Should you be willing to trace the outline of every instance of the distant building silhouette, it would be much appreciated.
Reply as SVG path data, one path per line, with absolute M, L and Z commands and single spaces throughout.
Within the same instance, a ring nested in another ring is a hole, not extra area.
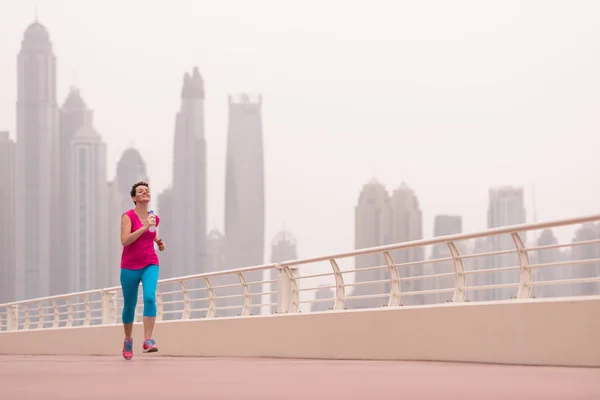
M 522 224 L 526 222 L 526 215 L 524 205 L 524 194 L 522 188 L 504 187 L 489 190 L 488 229 L 512 225 Z M 494 272 L 486 274 L 489 284 L 505 284 L 518 282 L 519 271 L 516 270 L 512 271 L 506 271 Z M 520 265 L 516 253 L 488 257 L 488 268 L 498 268 L 516 266 Z M 513 240 L 509 234 L 491 236 L 488 239 L 489 247 L 491 251 L 515 249 L 515 245 Z M 484 294 L 490 296 L 487 300 L 501 300 L 516 296 L 517 290 L 513 288 L 501 288 L 485 291 Z M 527 243 L 526 232 L 520 232 L 519 234 L 523 243 Z
M 145 181 L 150 183 L 146 170 L 146 165 L 138 150 L 132 147 L 125 150 L 117 164 L 116 181 L 119 186 L 119 191 L 123 196 L 120 208 L 121 214 L 131 209 L 135 206 L 131 199 L 130 192 L 133 184 L 139 181 Z M 151 187 L 150 189 L 153 194 L 152 187 Z
M 51 291 L 53 295 L 71 292 L 73 287 L 69 280 L 70 268 L 69 255 L 77 250 L 78 243 L 72 241 L 69 233 L 70 225 L 66 222 L 73 210 L 69 208 L 69 202 L 72 195 L 72 189 L 71 180 L 73 173 L 71 144 L 77 132 L 83 127 L 88 111 L 87 105 L 82 98 L 78 89 L 72 87 L 60 111 L 59 148 L 59 180 L 58 213 L 63 223 L 55 227 L 55 235 L 60 236 L 61 250 L 56 256 L 51 277 Z
M 172 219 L 172 237 L 170 251 L 172 258 L 172 273 L 176 276 L 196 274 L 207 271 L 206 245 L 207 225 L 207 181 L 206 146 L 204 128 L 204 100 L 205 96 L 203 80 L 196 66 L 191 76 L 186 73 L 184 77 L 183 87 L 181 93 L 181 107 L 176 117 L 173 159 L 172 207 L 171 214 L 162 216 Z
M 216 271 L 223 270 L 225 266 L 225 238 L 223 234 L 216 229 L 212 229 L 209 233 L 207 237 L 207 272 L 212 272 Z
M 262 110 L 262 98 L 243 94 L 238 96 L 229 96 L 229 109 L 225 193 L 225 239 L 226 269 L 248 266 L 264 264 L 265 228 L 265 202 L 264 171 Z M 245 274 L 246 281 L 250 282 L 263 280 L 261 271 Z M 242 304 L 241 298 L 225 302 L 230 306 Z M 261 290 L 260 285 L 250 285 L 251 292 L 255 293 Z M 253 304 L 260 304 L 260 298 L 253 295 Z M 259 307 L 253 307 L 252 314 L 259 314 Z
M 560 266 L 548 267 L 536 268 L 532 270 L 533 280 L 537 282 L 544 281 L 551 281 L 561 279 L 568 279 L 571 272 L 570 267 Z M 541 264 L 558 262 L 564 259 L 564 254 L 557 248 L 539 250 L 529 254 L 531 264 Z M 533 296 L 537 298 L 546 297 L 558 297 L 568 295 L 567 291 L 572 286 L 553 285 L 533 286 Z M 551 229 L 544 229 L 539 236 L 537 240 L 537 246 L 549 246 L 558 244 L 558 241 Z
M 173 242 L 173 221 L 172 217 L 173 213 L 173 192 L 171 188 L 167 188 L 158 195 L 158 206 L 157 215 L 165 217 L 160 219 L 160 225 L 157 230 L 160 239 L 164 241 L 166 249 L 162 252 L 158 252 L 160 267 L 160 279 L 178 276 L 173 262 L 174 256 L 174 250 L 176 246 Z
M 56 70 L 55 59 L 47 29 L 36 21 L 26 29 L 18 58 L 17 75 L 18 79 L 17 104 L 16 185 L 15 229 L 16 239 L 16 298 L 20 300 L 29 298 L 42 297 L 50 294 L 51 267 L 56 256 L 61 250 L 56 228 L 61 223 L 58 211 L 58 193 L 59 188 L 58 169 L 58 108 L 56 100 Z
M 390 205 L 392 213 L 391 230 L 390 238 L 392 243 L 397 243 L 413 241 L 422 239 L 422 212 L 420 208 L 418 199 L 414 191 L 404 183 L 399 188 L 395 189 L 390 200 Z M 411 263 L 425 260 L 424 248 L 419 246 L 390 252 L 396 264 Z M 399 271 L 400 277 L 411 277 L 423 275 L 424 264 L 417 264 L 415 265 L 399 267 Z M 402 281 L 401 286 L 401 292 L 414 292 L 423 290 L 423 280 Z M 424 304 L 424 299 L 423 295 L 410 295 L 403 298 L 402 302 L 407 305 L 412 304 Z
M 315 292 L 315 300 L 321 300 L 332 299 L 327 301 L 321 301 L 315 302 L 311 304 L 311 312 L 315 312 L 328 311 L 334 307 L 334 303 L 335 293 L 331 288 L 325 287 L 327 285 L 319 285 L 319 289 Z
M 438 237 L 462 233 L 462 217 L 453 215 L 436 215 L 434 219 L 434 237 Z M 423 280 L 423 290 L 442 289 L 453 288 L 455 279 L 454 276 L 447 276 Z M 424 274 L 427 275 L 454 273 L 454 263 L 450 260 L 441 262 L 429 263 L 425 268 Z M 432 250 L 431 259 L 440 259 L 452 257 L 447 243 L 440 243 L 432 246 Z M 425 304 L 442 303 L 446 302 L 453 299 L 453 293 L 442 293 L 425 295 Z M 456 242 L 454 243 L 461 252 L 463 243 Z
M 0 304 L 15 300 L 15 211 L 15 160 L 16 144 L 9 136 L 8 132 L 2 131 L 0 134 Z
M 600 265 L 596 261 L 595 263 L 575 264 L 570 267 L 569 275 L 574 279 L 578 279 L 591 278 L 600 276 Z M 600 258 L 600 244 L 585 244 L 572 247 L 571 252 L 571 260 L 587 260 Z M 586 223 L 576 231 L 573 243 L 596 240 L 600 238 L 600 224 Z M 585 296 L 590 295 L 596 295 L 600 294 L 600 283 L 596 282 L 586 282 L 571 286 L 574 292 L 569 295 Z
M 359 198 L 359 202 L 355 210 L 355 248 L 359 249 L 422 239 L 422 216 L 418 201 L 414 191 L 404 184 L 397 188 L 390 197 L 384 186 L 375 179 L 363 187 Z M 356 268 L 363 268 L 380 266 L 384 268 L 356 272 L 356 284 L 351 296 L 370 296 L 381 294 L 378 298 L 354 299 L 347 302 L 347 308 L 361 308 L 382 306 L 388 304 L 390 288 L 390 275 L 385 258 L 380 253 L 356 256 Z M 424 252 L 422 247 L 417 247 L 389 252 L 396 264 L 424 261 Z M 423 265 L 399 266 L 400 277 L 411 277 L 423 274 Z M 401 288 L 403 292 L 412 292 L 420 290 L 422 285 L 413 280 L 401 282 Z M 402 304 L 419 304 L 424 301 L 421 295 L 403 296 Z
M 117 177 L 112 181 L 107 183 L 108 203 L 108 210 L 107 214 L 108 226 L 108 254 L 107 275 L 107 286 L 112 287 L 120 285 L 120 265 L 123 248 L 121 241 L 121 227 L 122 207 L 125 199 L 129 198 L 128 194 L 124 195 L 121 190 Z M 161 230 L 162 228 L 162 220 L 161 222 Z
M 359 195 L 358 204 L 355 208 L 355 249 L 374 247 L 391 243 L 391 225 L 392 221 L 389 195 L 383 184 L 374 179 L 364 185 Z M 384 294 L 379 298 L 348 300 L 346 306 L 350 308 L 361 308 L 376 307 L 388 304 L 388 297 L 384 296 L 389 292 L 389 271 L 385 268 L 365 271 L 357 271 L 355 275 L 355 281 L 358 285 L 348 291 L 347 295 L 358 296 L 378 294 Z M 387 265 L 386 261 L 381 253 L 355 256 L 355 269 Z M 367 282 L 383 281 L 375 284 L 363 284 Z
M 77 131 L 71 143 L 70 149 L 71 157 L 69 201 L 69 208 L 70 212 L 67 219 L 69 227 L 69 241 L 75 245 L 69 253 L 69 276 L 71 285 L 69 292 L 75 292 L 105 287 L 108 285 L 109 275 L 107 270 L 109 245 L 108 241 L 109 223 L 107 218 L 108 210 L 108 200 L 106 170 L 106 146 L 93 126 L 92 117 L 92 112 L 88 110 L 83 127 Z

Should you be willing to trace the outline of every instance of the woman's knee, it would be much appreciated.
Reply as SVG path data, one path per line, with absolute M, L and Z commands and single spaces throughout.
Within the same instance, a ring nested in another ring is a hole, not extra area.
M 133 323 L 135 318 L 135 312 L 136 306 L 134 305 L 126 305 L 123 307 L 122 318 L 122 322 L 125 324 Z
M 156 306 L 156 297 L 154 293 L 150 293 L 152 294 L 144 294 L 143 299 L 145 307 L 146 306 Z
M 145 317 L 155 317 L 156 315 L 156 297 L 154 293 L 150 294 L 144 294 L 144 311 L 143 313 Z

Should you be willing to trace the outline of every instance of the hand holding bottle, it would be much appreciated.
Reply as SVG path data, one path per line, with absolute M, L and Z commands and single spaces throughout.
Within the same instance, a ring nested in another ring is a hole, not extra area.
M 156 218 L 154 214 L 153 210 L 150 210 L 149 217 L 149 231 L 151 232 L 155 232 L 156 230 Z

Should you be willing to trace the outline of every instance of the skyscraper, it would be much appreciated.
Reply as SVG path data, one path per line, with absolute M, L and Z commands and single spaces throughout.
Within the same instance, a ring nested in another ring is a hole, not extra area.
M 390 199 L 390 206 L 392 214 L 391 221 L 391 232 L 390 237 L 391 243 L 395 243 L 408 242 L 422 239 L 422 212 L 420 208 L 418 199 L 413 189 L 409 188 L 404 182 L 401 186 L 395 189 Z M 390 252 L 396 264 L 409 263 L 421 261 L 425 261 L 424 248 L 419 246 Z M 402 266 L 398 268 L 400 277 L 411 277 L 423 275 L 423 263 L 409 266 Z M 413 292 L 423 290 L 423 280 L 410 280 L 401 283 L 401 292 Z M 413 296 L 405 296 L 402 301 L 403 304 L 423 304 L 424 300 L 423 295 Z
M 262 96 L 252 97 L 246 94 L 237 96 L 229 96 L 229 120 L 227 144 L 225 208 L 226 268 L 237 268 L 247 266 L 260 265 L 264 263 L 265 229 L 265 199 L 262 118 Z M 245 274 L 247 281 L 256 281 L 261 280 L 261 273 Z M 251 291 L 255 292 L 260 289 L 259 285 L 250 285 Z M 257 297 L 253 296 L 253 302 L 261 301 Z M 256 313 L 258 309 L 254 308 L 251 312 Z
M 600 258 L 600 244 L 593 244 L 579 245 L 571 248 L 571 260 L 595 260 Z M 599 263 L 595 262 L 596 263 L 576 264 L 568 267 L 570 277 L 574 279 L 591 278 L 599 276 L 600 268 Z M 585 223 L 575 233 L 573 243 L 597 240 L 600 238 L 600 225 L 592 223 Z M 587 282 L 574 285 L 570 285 L 572 290 L 571 295 L 582 295 L 584 296 L 600 294 L 600 284 L 597 282 Z
M 355 249 L 374 247 L 391 243 L 391 212 L 389 195 L 383 184 L 374 179 L 364 185 L 359 196 L 358 204 L 355 208 Z M 381 283 L 356 285 L 351 292 L 353 296 L 384 294 L 383 297 L 352 300 L 346 303 L 348 308 L 359 308 L 376 307 L 388 304 L 388 298 L 384 295 L 389 293 L 390 284 L 386 281 Z M 373 282 L 389 279 L 389 273 L 386 268 L 356 272 L 355 283 Z M 384 257 L 380 254 L 366 254 L 355 257 L 355 269 L 387 265 Z
M 0 304 L 15 300 L 15 233 L 14 235 L 15 223 L 15 142 L 9 138 L 9 133 L 4 131 L 0 133 Z
M 53 250 L 59 251 L 58 245 L 59 235 L 55 235 L 59 222 L 58 207 L 58 109 L 56 101 L 56 74 L 55 59 L 47 29 L 36 21 L 26 29 L 18 59 L 16 174 L 16 205 L 15 209 L 16 221 L 16 298 L 20 299 L 47 296 L 50 290 L 51 265 L 55 254 Z
M 106 286 L 111 287 L 120 285 L 120 265 L 123 248 L 120 238 L 121 232 L 121 218 L 123 213 L 122 208 L 125 199 L 130 199 L 128 194 L 122 194 L 117 177 L 112 181 L 107 183 L 108 199 L 108 211 L 107 215 L 108 225 L 108 262 L 106 267 L 107 273 L 107 282 Z M 160 226 L 162 227 L 162 220 Z
M 161 269 L 160 274 L 161 278 L 168 278 L 175 277 L 175 267 L 173 264 L 173 249 L 175 245 L 172 240 L 173 236 L 173 222 L 172 218 L 173 212 L 173 203 L 172 188 L 167 188 L 158 195 L 158 214 L 166 217 L 160 220 L 160 226 L 158 229 L 158 234 L 168 248 L 162 252 L 158 252 L 159 260 Z
M 130 192 L 132 185 L 139 181 L 149 182 L 146 170 L 146 165 L 138 150 L 132 147 L 126 149 L 118 162 L 115 181 L 118 185 L 118 190 L 122 197 L 122 203 L 120 206 L 120 212 L 121 214 L 135 206 L 131 199 Z
M 417 240 L 422 238 L 422 217 L 418 199 L 413 190 L 404 184 L 397 188 L 390 197 L 384 185 L 374 179 L 364 186 L 359 197 L 359 202 L 355 210 L 355 249 L 380 246 L 388 244 Z M 381 295 L 373 298 L 352 300 L 347 302 L 348 308 L 358 308 L 377 307 L 388 304 L 390 289 L 390 274 L 386 259 L 381 254 L 368 254 L 355 257 L 356 263 L 356 268 L 377 267 L 381 268 L 357 272 L 356 277 L 356 285 L 353 291 L 352 296 L 366 296 Z M 390 252 L 395 264 L 424 261 L 424 252 L 422 247 L 398 250 Z M 399 273 L 401 277 L 408 277 L 422 274 L 423 265 L 399 267 Z M 414 281 L 404 281 L 401 287 L 402 291 L 416 291 L 422 286 Z M 402 304 L 414 304 L 421 303 L 422 299 L 407 296 L 402 299 Z
M 208 234 L 207 239 L 207 254 L 208 260 L 207 265 L 208 267 L 206 272 L 211 272 L 220 270 L 224 269 L 225 263 L 225 238 L 223 234 L 216 229 L 212 229 Z
M 173 275 L 178 276 L 205 272 L 207 267 L 206 250 L 206 224 L 207 203 L 206 180 L 206 146 L 204 128 L 204 100 L 205 96 L 203 80 L 196 66 L 191 76 L 186 73 L 184 77 L 183 87 L 181 93 L 181 107 L 176 117 L 173 160 L 172 209 L 171 216 L 164 216 L 172 219 L 172 229 L 171 252 L 173 259 Z
M 572 270 L 570 266 L 557 266 L 538 268 L 533 269 L 532 273 L 534 282 L 566 279 L 570 279 Z M 552 248 L 539 250 L 530 255 L 530 262 L 533 264 L 542 264 L 562 261 L 564 256 L 559 248 Z M 539 286 L 534 286 L 532 290 L 532 295 L 537 298 L 544 297 L 558 297 L 567 294 L 567 290 L 571 289 L 573 285 L 541 285 Z M 557 245 L 558 241 L 551 229 L 544 229 L 540 234 L 537 240 L 537 247 Z
M 71 143 L 79 129 L 83 127 L 87 112 L 87 107 L 78 89 L 72 87 L 60 110 L 59 149 L 59 181 L 58 212 L 61 220 L 66 221 L 72 211 L 69 207 L 70 192 L 72 187 L 70 180 L 72 175 L 71 166 Z M 70 224 L 64 223 L 56 226 L 56 235 L 60 236 L 60 246 L 62 251 L 57 252 L 51 278 L 51 291 L 53 295 L 58 294 L 69 293 L 69 279 L 65 279 L 68 274 L 68 255 L 77 243 L 71 241 L 69 235 Z
M 71 143 L 70 150 L 71 156 L 69 210 L 69 240 L 74 244 L 69 254 L 69 269 L 70 291 L 74 292 L 94 289 L 107 286 L 109 279 L 109 273 L 107 269 L 108 257 L 108 202 L 106 171 L 106 147 L 92 125 L 92 112 L 88 110 L 83 127 L 77 131 Z
M 462 220 L 461 216 L 447 215 L 436 215 L 434 219 L 434 237 L 444 236 L 458 234 L 462 232 Z M 454 277 L 447 276 L 430 279 L 423 280 L 423 290 L 436 289 L 444 289 L 454 287 Z M 424 274 L 429 275 L 448 273 L 454 273 L 454 265 L 452 261 L 445 261 L 443 262 L 430 263 L 426 266 Z M 451 256 L 450 250 L 447 243 L 440 243 L 433 246 L 431 257 L 433 259 L 447 258 Z M 436 303 L 442 303 L 452 299 L 453 293 L 439 293 L 437 294 L 425 295 L 427 304 Z M 458 242 L 454 244 L 460 248 L 462 244 Z
M 494 228 L 511 225 L 522 224 L 526 222 L 526 215 L 524 205 L 524 196 L 522 188 L 504 187 L 489 190 L 488 228 Z M 517 253 L 492 256 L 489 259 L 490 268 L 495 268 L 515 266 L 519 266 Z M 502 271 L 489 273 L 489 284 L 497 284 L 518 283 L 518 271 Z M 499 235 L 489 237 L 490 247 L 492 251 L 515 249 L 515 245 L 513 240 L 509 234 Z M 487 300 L 502 300 L 516 295 L 516 289 L 511 288 L 491 289 L 490 292 L 491 297 Z M 526 243 L 526 236 L 524 231 L 519 234 L 523 243 Z

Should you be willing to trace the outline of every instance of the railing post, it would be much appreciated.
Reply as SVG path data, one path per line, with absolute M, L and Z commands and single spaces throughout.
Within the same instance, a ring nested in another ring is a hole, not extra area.
M 25 330 L 29 329 L 30 321 L 30 313 L 29 308 L 27 304 L 25 304 L 23 305 L 24 313 L 24 318 L 23 329 Z
M 335 292 L 335 300 L 333 309 L 336 310 L 343 309 L 345 302 L 345 288 L 342 274 L 340 269 L 335 259 L 329 259 L 330 263 L 334 272 L 334 276 L 336 285 Z
M 517 298 L 530 298 L 532 294 L 532 288 L 531 284 L 532 278 L 532 272 L 530 267 L 529 269 L 530 262 L 528 253 L 524 250 L 525 248 L 524 244 L 517 231 L 511 234 L 512 238 L 516 247 L 518 256 L 520 269 L 519 282 L 519 286 L 517 296 Z
M 53 299 L 52 302 L 53 311 L 54 315 L 54 319 L 53 322 L 52 327 L 55 328 L 60 326 L 60 315 L 58 307 L 55 299 Z
M 447 242 L 448 246 L 453 259 L 455 275 L 455 289 L 453 298 L 453 302 L 464 302 L 466 298 L 466 279 L 464 271 L 464 265 L 462 260 L 460 257 L 460 253 L 457 247 L 454 242 Z
M 188 290 L 184 282 L 183 281 L 179 281 L 180 286 L 183 293 L 184 299 L 184 308 L 181 319 L 184 320 L 190 319 L 191 315 L 191 306 L 190 295 Z
M 115 324 L 116 322 L 116 291 L 102 291 L 102 325 Z
M 281 264 L 277 263 L 275 267 L 276 272 L 277 276 L 277 314 L 287 313 L 289 309 L 290 298 L 289 287 L 289 280 Z
M 204 278 L 205 285 L 207 289 L 208 301 L 208 308 L 206 317 L 209 318 L 214 318 L 216 315 L 216 303 L 215 292 L 213 287 L 209 279 L 208 278 Z
M 39 329 L 43 329 L 45 324 L 45 314 L 42 308 L 42 302 L 40 301 L 37 302 L 38 308 L 38 323 L 37 328 Z
M 383 252 L 384 256 L 388 265 L 390 276 L 390 293 L 388 303 L 388 307 L 397 306 L 401 306 L 401 283 L 399 274 L 398 269 L 395 265 L 395 261 L 389 252 Z
M 70 304 L 70 299 L 69 297 L 65 297 L 65 302 L 67 306 L 67 320 L 66 325 L 67 327 L 71 327 L 73 322 L 73 307 L 71 303 Z
M 7 306 L 7 330 L 10 331 L 18 330 L 18 305 L 14 304 Z
M 89 301 L 86 295 L 81 295 L 81 297 L 84 303 L 85 311 L 85 315 L 84 320 L 82 325 L 85 326 L 90 326 L 91 324 L 91 308 L 89 302 Z
M 294 313 L 298 312 L 299 301 L 298 296 L 298 291 L 296 277 L 298 273 L 296 268 L 292 269 L 287 266 L 283 266 L 280 264 L 276 264 L 277 274 L 278 274 L 277 287 L 277 313 Z
M 243 301 L 243 305 L 242 309 L 241 316 L 246 316 L 251 315 L 251 307 L 252 301 L 249 288 L 247 282 L 244 277 L 242 273 L 238 273 L 237 275 L 242 287 Z

